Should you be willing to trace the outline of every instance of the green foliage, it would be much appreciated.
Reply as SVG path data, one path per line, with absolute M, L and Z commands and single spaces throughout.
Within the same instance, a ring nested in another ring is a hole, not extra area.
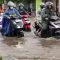
M 2 4 L 4 0 L 0 0 L 0 4 Z
M 23 0 L 6 0 L 8 1 L 12 1 L 18 3 L 25 1 Z
M 0 57 L 0 60 L 2 60 L 2 57 Z
M 18 3 L 22 2 L 22 3 L 26 2 L 24 3 L 29 3 L 34 0 L 6 0 L 8 1 L 12 1 Z
M 35 2 L 36 4 L 36 0 L 6 0 L 8 3 L 8 1 L 12 1 L 18 4 L 21 3 L 25 4 L 25 6 L 29 6 L 29 5 L 32 1 L 33 5 L 34 9 L 33 7 L 34 11 L 36 7 Z

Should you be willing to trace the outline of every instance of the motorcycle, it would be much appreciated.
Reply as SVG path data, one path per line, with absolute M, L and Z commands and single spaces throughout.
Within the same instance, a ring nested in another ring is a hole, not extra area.
M 35 21 L 33 26 L 35 30 L 34 33 L 35 35 L 40 37 L 41 35 L 42 26 L 41 21 L 41 17 L 39 12 L 36 17 L 36 21 Z
M 10 15 L 8 19 L 8 16 L 7 18 L 3 18 L 2 24 L 3 22 L 2 27 L 1 34 L 4 36 L 15 36 L 20 37 L 24 37 L 23 28 L 23 22 L 21 18 L 15 17 Z M 5 24 L 5 25 L 4 26 L 4 24 Z
M 49 28 L 51 32 L 51 36 L 52 35 L 60 34 L 60 18 L 56 16 L 52 16 L 50 22 Z
M 35 21 L 35 29 L 36 29 L 34 33 L 36 33 L 34 34 L 40 37 L 45 37 L 45 35 L 54 36 L 57 34 L 60 34 L 60 18 L 55 15 L 56 16 L 51 16 L 50 19 L 47 17 L 46 16 L 45 20 L 50 22 L 48 22 L 48 27 L 44 32 L 43 27 L 41 22 L 37 23 Z M 37 29 L 37 27 L 38 27 L 38 28 Z M 46 31 L 47 31 L 47 32 L 46 33 Z M 48 33 L 48 34 L 47 35 L 47 33 Z
M 23 28 L 23 23 L 22 19 L 17 18 L 15 17 L 11 17 L 11 21 L 14 29 L 15 29 L 13 33 L 14 34 L 15 34 L 19 37 L 24 37 Z
M 23 16 L 23 20 L 24 26 L 23 25 L 24 29 L 24 30 L 29 31 L 31 31 L 31 23 L 28 17 L 29 16 Z
M 21 17 L 22 15 L 23 21 L 24 26 L 23 27 L 25 31 L 31 31 L 31 22 L 29 17 L 29 13 L 28 15 L 25 11 L 21 11 L 23 12 L 20 12 Z

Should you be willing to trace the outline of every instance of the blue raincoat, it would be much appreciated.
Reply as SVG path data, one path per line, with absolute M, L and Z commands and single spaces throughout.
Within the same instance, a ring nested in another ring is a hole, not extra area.
M 2 25 L 2 34 L 5 35 L 9 36 L 13 33 L 14 29 L 13 30 L 12 24 L 9 18 L 7 18 L 11 15 L 14 15 L 16 17 L 20 17 L 20 15 L 18 11 L 14 8 L 15 9 L 7 9 L 3 16 Z

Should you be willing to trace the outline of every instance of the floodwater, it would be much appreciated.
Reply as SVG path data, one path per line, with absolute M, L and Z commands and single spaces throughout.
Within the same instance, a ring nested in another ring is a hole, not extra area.
M 21 38 L 13 37 L 3 37 L 0 33 L 0 55 L 4 57 L 2 58 L 6 58 L 2 60 L 8 59 L 7 60 L 9 59 L 12 60 L 16 60 L 14 59 L 19 60 L 60 60 L 60 39 L 58 38 L 51 37 L 49 38 L 40 38 L 36 36 L 35 36 L 33 32 L 34 32 L 32 28 L 32 32 L 24 32 L 25 36 Z

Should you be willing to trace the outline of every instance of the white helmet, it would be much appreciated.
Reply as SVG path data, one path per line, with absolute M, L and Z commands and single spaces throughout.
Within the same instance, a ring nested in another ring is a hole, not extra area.
M 45 5 L 44 1 L 43 3 L 42 1 L 41 5 Z
M 8 4 L 8 6 L 15 7 L 15 4 L 11 1 L 9 1 Z
M 43 3 L 45 2 L 41 3 L 41 4 L 40 6 L 42 10 L 45 6 L 45 3 Z
M 52 5 L 53 7 L 53 3 L 49 1 L 47 3 L 46 1 L 46 6 Z
M 20 3 L 19 6 L 24 6 L 24 4 L 22 3 Z

